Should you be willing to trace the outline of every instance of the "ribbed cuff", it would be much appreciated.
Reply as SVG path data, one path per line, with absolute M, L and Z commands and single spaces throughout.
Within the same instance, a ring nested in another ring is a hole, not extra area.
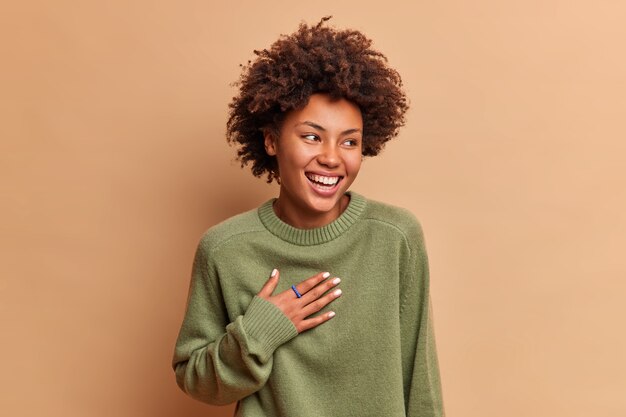
M 243 327 L 249 338 L 253 339 L 260 344 L 260 348 L 265 354 L 265 359 L 269 359 L 277 348 L 298 335 L 296 328 L 292 322 L 284 314 L 280 309 L 270 302 L 256 295 L 249 305 L 243 317 L 242 322 Z

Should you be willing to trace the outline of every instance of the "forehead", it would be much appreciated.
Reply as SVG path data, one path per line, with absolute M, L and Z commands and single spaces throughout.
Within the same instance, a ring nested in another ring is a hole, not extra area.
M 309 99 L 307 105 L 300 109 L 290 111 L 285 118 L 285 126 L 295 126 L 304 122 L 312 122 L 321 126 L 328 130 L 339 129 L 339 130 L 354 129 L 362 129 L 362 116 L 359 107 L 355 104 L 343 98 L 337 99 L 332 99 L 328 94 L 313 94 Z

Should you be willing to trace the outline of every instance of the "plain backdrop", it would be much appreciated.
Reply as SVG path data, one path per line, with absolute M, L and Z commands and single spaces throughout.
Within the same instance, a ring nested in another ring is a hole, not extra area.
M 333 15 L 332 26 L 363 30 L 401 73 L 411 102 L 407 125 L 379 157 L 367 160 L 353 189 L 372 198 L 411 209 L 423 224 L 430 259 L 434 316 L 446 409 L 449 417 L 616 417 L 626 415 L 626 337 L 624 333 L 626 276 L 626 60 L 624 56 L 626 5 L 618 1 L 545 0 L 519 1 L 289 1 L 26 1 L 0 5 L 0 332 L 0 416 L 126 417 L 231 416 L 234 407 L 210 407 L 186 397 L 176 385 L 170 359 L 184 309 L 194 249 L 204 230 L 277 194 L 277 188 L 241 170 L 224 138 L 227 110 L 242 63 L 254 57 L 252 50 L 267 47 L 282 33 L 292 33 L 301 21 L 316 23 L 322 16 Z

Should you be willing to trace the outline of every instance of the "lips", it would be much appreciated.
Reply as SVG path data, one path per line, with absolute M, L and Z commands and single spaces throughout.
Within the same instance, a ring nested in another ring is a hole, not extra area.
M 310 172 L 306 172 L 305 175 L 308 181 L 311 185 L 314 190 L 319 194 L 326 196 L 332 195 L 338 189 L 338 185 L 344 177 L 342 176 L 330 176 L 315 174 Z

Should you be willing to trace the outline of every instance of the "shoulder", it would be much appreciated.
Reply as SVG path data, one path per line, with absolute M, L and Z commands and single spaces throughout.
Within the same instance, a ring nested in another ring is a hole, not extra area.
M 265 229 L 259 219 L 256 207 L 255 208 L 229 218 L 211 227 L 202 234 L 197 249 L 201 249 L 205 252 L 212 252 L 216 250 L 220 247 L 229 242 L 250 236 L 252 234 L 262 233 Z
M 363 214 L 363 220 L 370 222 L 378 223 L 404 236 L 408 243 L 419 243 L 423 241 L 423 230 L 420 222 L 414 214 L 407 209 L 367 198 L 367 203 L 366 208 Z

